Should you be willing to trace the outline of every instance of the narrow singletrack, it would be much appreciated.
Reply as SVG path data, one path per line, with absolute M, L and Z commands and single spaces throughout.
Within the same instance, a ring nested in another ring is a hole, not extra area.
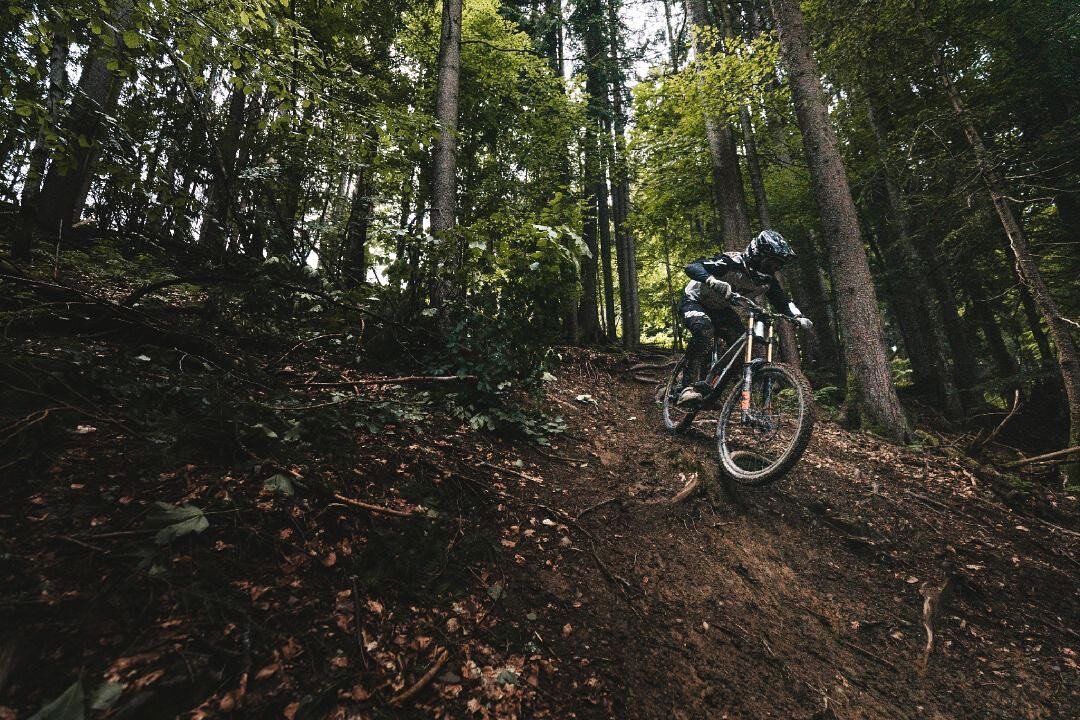
M 520 579 L 522 598 L 543 598 L 549 625 L 536 631 L 587 676 L 563 679 L 557 716 L 651 718 L 961 718 L 1074 717 L 1080 705 L 1080 675 L 1077 668 L 1080 554 L 1078 538 L 1012 511 L 944 454 L 900 448 L 822 420 L 804 458 L 786 478 L 767 491 L 733 498 L 717 487 L 714 439 L 705 431 L 675 437 L 660 430 L 651 388 L 589 358 L 567 365 L 548 395 L 570 422 L 572 439 L 549 452 L 589 459 L 588 463 L 557 462 L 539 456 L 543 505 L 578 520 L 566 532 L 572 543 L 524 556 L 545 569 Z M 666 502 L 696 476 L 703 490 L 685 502 Z M 587 392 L 596 405 L 568 401 Z

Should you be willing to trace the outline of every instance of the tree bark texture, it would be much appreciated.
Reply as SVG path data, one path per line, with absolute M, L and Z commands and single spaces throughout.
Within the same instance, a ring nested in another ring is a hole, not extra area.
M 602 168 L 593 191 L 597 206 L 597 213 L 603 281 L 603 291 L 605 326 L 607 340 L 613 343 L 616 339 L 616 318 L 614 297 L 612 251 L 612 241 L 607 171 L 609 167 L 608 162 L 602 162 Z M 605 140 L 610 139 L 610 134 L 605 126 L 603 134 Z
M 616 0 L 608 0 L 608 15 L 611 77 L 610 82 L 614 135 L 611 157 L 613 202 L 612 212 L 617 252 L 623 346 L 629 349 L 636 348 L 640 342 L 640 316 L 637 280 L 635 241 L 627 222 L 630 210 L 629 171 L 626 160 L 627 154 L 625 138 L 626 113 L 623 103 L 625 89 L 619 53 L 619 40 L 621 36 L 621 28 L 616 10 Z
M 443 0 L 442 20 L 436 94 L 436 117 L 439 127 L 439 136 L 435 143 L 430 228 L 442 247 L 440 254 L 443 265 L 436 274 L 432 294 L 432 304 L 440 310 L 440 318 L 445 320 L 445 306 L 452 303 L 461 288 L 454 287 L 461 261 L 459 243 L 452 232 L 456 224 L 457 203 L 456 192 L 456 159 L 461 59 L 462 0 Z
M 431 217 L 431 231 L 436 235 L 454 228 L 456 221 L 456 154 L 461 56 L 461 36 L 462 0 L 444 0 L 443 5 L 436 101 L 436 117 L 439 127 L 439 135 L 435 144 L 433 190 Z
M 36 215 L 38 223 L 46 229 L 55 232 L 71 226 L 80 219 L 92 176 L 92 169 L 100 150 L 100 136 L 104 127 L 103 118 L 114 113 L 122 83 L 120 76 L 108 68 L 109 58 L 99 47 L 88 52 L 78 86 L 68 111 L 64 131 L 70 144 L 65 157 L 54 157 L 45 176 L 37 202 Z M 110 20 L 114 47 L 117 51 L 124 46 L 122 35 L 131 22 L 133 6 L 129 0 L 118 5 Z
M 606 221 L 606 190 L 603 166 L 604 143 L 603 118 L 607 104 L 606 93 L 606 79 L 604 69 L 608 53 L 604 38 L 604 15 L 601 0 L 589 0 L 579 3 L 577 10 L 585 53 L 586 91 L 586 122 L 583 155 L 585 201 L 582 237 L 592 257 L 581 258 L 582 293 L 578 324 L 581 340 L 587 343 L 600 341 L 601 332 L 598 316 L 598 297 L 599 284 L 597 274 L 600 258 L 598 238 L 602 237 L 599 226 L 601 220 Z M 600 203 L 605 204 L 604 215 L 601 216 Z
M 704 121 L 711 162 L 714 195 L 721 221 L 724 250 L 737 251 L 742 249 L 750 238 L 751 224 L 743 190 L 742 179 L 731 126 L 714 118 L 706 108 Z M 706 9 L 705 0 L 686 0 L 687 10 L 695 26 L 701 29 L 713 27 Z M 699 38 L 695 38 L 695 52 L 700 57 L 706 57 L 716 50 Z
M 1022 228 L 1010 205 L 1008 188 L 995 166 L 979 133 L 969 115 L 958 90 L 946 68 L 942 51 L 935 43 L 929 29 L 924 29 L 924 38 L 933 51 L 935 65 L 954 111 L 974 154 L 976 166 L 985 184 L 1009 242 L 1018 275 L 1047 324 L 1048 331 L 1057 351 L 1057 359 L 1066 393 L 1070 423 L 1068 435 L 1068 446 L 1080 445 L 1080 358 L 1071 328 L 1045 282 Z M 1072 482 L 1080 481 L 1080 461 L 1069 464 L 1066 470 Z
M 781 52 L 787 71 L 811 177 L 811 183 L 820 211 L 844 342 L 844 352 L 849 374 L 847 404 L 850 420 L 875 426 L 894 440 L 907 440 L 909 429 L 896 394 L 885 349 L 883 328 L 865 249 L 862 243 L 856 211 L 840 155 L 835 131 L 831 124 L 816 62 L 813 56 L 798 0 L 769 0 L 780 35 Z

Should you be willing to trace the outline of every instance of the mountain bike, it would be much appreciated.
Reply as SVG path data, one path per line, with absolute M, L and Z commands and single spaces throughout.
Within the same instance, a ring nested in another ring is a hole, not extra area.
M 664 427 L 678 434 L 691 427 L 699 416 L 717 411 L 717 443 L 721 468 L 728 477 L 740 484 L 757 487 L 777 480 L 797 462 L 809 444 L 814 422 L 814 409 L 810 383 L 798 369 L 773 361 L 775 322 L 794 319 L 769 312 L 746 297 L 733 292 L 729 301 L 748 310 L 746 332 L 722 354 L 714 344 L 710 367 L 704 380 L 695 384 L 703 399 L 690 407 L 676 405 L 683 387 L 682 375 L 687 363 L 685 355 L 675 366 L 662 390 L 661 402 Z M 764 357 L 755 357 L 760 346 L 764 342 Z

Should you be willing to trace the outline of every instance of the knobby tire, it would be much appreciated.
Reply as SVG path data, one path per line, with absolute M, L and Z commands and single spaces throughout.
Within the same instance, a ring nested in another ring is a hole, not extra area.
M 674 367 L 662 389 L 663 396 L 661 400 L 662 410 L 662 418 L 664 426 L 667 430 L 676 433 L 680 433 L 690 426 L 698 410 L 684 410 L 676 406 L 677 397 L 674 396 L 676 388 L 680 387 L 681 377 L 688 359 L 684 356 Z
M 741 417 L 740 403 L 742 387 L 741 381 L 733 384 L 722 405 L 717 431 L 717 442 L 721 468 L 726 477 L 740 485 L 752 487 L 762 486 L 778 480 L 800 459 L 810 440 L 815 418 L 813 399 L 810 383 L 798 369 L 778 363 L 760 366 L 754 373 L 754 383 L 763 383 L 770 378 L 782 379 L 795 393 L 799 415 L 793 437 L 778 457 L 774 458 L 744 450 L 733 450 L 728 447 L 731 431 L 732 412 Z M 764 467 L 752 470 L 742 467 L 736 460 L 755 457 L 769 462 Z M 752 393 L 752 400 L 758 399 Z

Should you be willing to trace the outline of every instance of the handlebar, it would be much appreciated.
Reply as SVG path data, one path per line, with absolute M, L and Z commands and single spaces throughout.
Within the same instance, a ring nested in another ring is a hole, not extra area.
M 771 319 L 780 319 L 795 323 L 795 318 L 780 314 L 770 312 L 747 297 L 736 292 L 732 291 L 728 298 L 730 303 L 740 305 L 750 311 L 752 314 L 765 316 Z

